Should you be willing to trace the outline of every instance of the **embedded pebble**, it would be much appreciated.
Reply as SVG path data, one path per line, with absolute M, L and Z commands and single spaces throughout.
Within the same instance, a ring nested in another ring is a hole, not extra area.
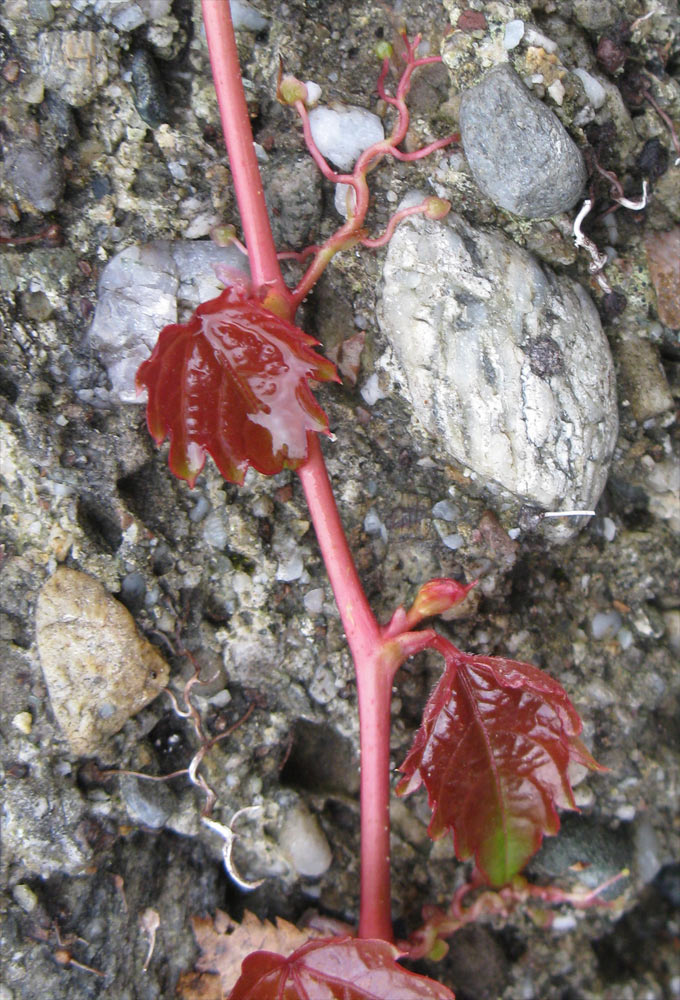
M 131 77 L 135 106 L 142 120 L 152 128 L 157 128 L 169 118 L 165 87 L 157 64 L 150 52 L 145 49 L 139 49 L 134 53 L 131 68 Z
M 337 104 L 332 107 L 320 106 L 311 110 L 309 114 L 310 125 L 313 138 L 322 155 L 342 170 L 350 170 L 354 163 L 361 153 L 372 145 L 384 139 L 384 130 L 381 120 L 374 114 L 362 108 Z
M 327 840 L 316 818 L 302 807 L 295 807 L 288 814 L 283 824 L 279 838 L 279 845 L 288 856 L 299 875 L 310 877 L 320 877 L 330 867 L 332 856 Z
M 431 510 L 434 517 L 450 522 L 455 520 L 458 515 L 458 512 L 455 506 L 450 501 L 445 499 L 436 503 Z
M 291 582 L 300 578 L 304 571 L 304 563 L 301 557 L 298 553 L 294 553 L 289 559 L 279 562 L 276 572 L 276 579 L 283 582 Z
M 159 829 L 164 826 L 174 810 L 175 804 L 175 799 L 169 787 L 161 782 L 154 782 L 138 778 L 132 775 L 123 775 L 120 780 L 120 789 L 122 798 L 130 818 L 140 825 L 155 829 Z
M 208 545 L 218 550 L 223 550 L 227 544 L 228 538 L 228 534 L 227 529 L 220 516 L 216 513 L 211 513 L 205 520 L 203 530 L 203 538 Z
M 39 212 L 50 212 L 56 210 L 64 189 L 64 178 L 61 159 L 55 152 L 47 149 L 35 142 L 24 141 L 11 146 L 6 156 L 5 163 L 6 176 L 16 195 L 25 199 Z
M 525 26 L 523 20 L 515 19 L 506 24 L 504 33 L 503 46 L 506 50 L 513 50 L 521 41 L 525 31 Z
M 581 80 L 588 100 L 595 110 L 599 109 L 604 105 L 606 98 L 606 91 L 602 83 L 584 69 L 580 68 L 575 68 L 572 72 Z
M 15 728 L 24 735 L 28 735 L 31 733 L 33 725 L 33 719 L 31 713 L 26 710 L 15 715 L 12 720 L 12 723 Z
M 167 683 L 169 673 L 168 666 L 153 646 L 138 634 L 133 619 L 125 607 L 113 598 L 97 580 L 81 572 L 60 567 L 41 589 L 36 609 L 36 635 L 39 654 L 53 712 L 73 751 L 81 756 L 94 753 L 133 716 L 157 696 Z
M 616 611 L 611 611 L 607 612 L 599 612 L 594 615 L 591 624 L 591 631 L 594 639 L 599 640 L 612 638 L 618 632 L 622 625 L 621 615 Z
M 93 8 L 96 15 L 112 25 L 118 30 L 128 32 L 133 31 L 149 21 L 155 21 L 167 17 L 171 12 L 172 0 L 94 0 Z
M 221 248 L 210 242 L 174 241 L 160 240 L 142 246 L 133 245 L 118 253 L 104 268 L 99 282 L 97 306 L 89 334 L 91 344 L 99 353 L 107 369 L 113 392 L 121 402 L 144 402 L 144 396 L 136 393 L 135 378 L 138 367 L 148 356 L 155 344 L 162 328 L 170 323 L 183 322 L 201 302 L 216 296 L 222 287 L 213 268 L 219 263 L 247 275 L 247 264 L 243 255 L 233 247 Z
M 586 181 L 586 171 L 582 155 L 554 113 L 526 88 L 514 70 L 506 64 L 490 70 L 481 82 L 463 93 L 460 108 L 460 125 L 463 148 L 471 171 L 481 190 L 499 207 L 525 218 L 546 218 L 572 208 L 581 195 Z
M 488 486 L 495 484 L 525 503 L 547 511 L 594 508 L 605 484 L 618 426 L 613 364 L 595 307 L 581 286 L 538 265 L 534 258 L 501 235 L 475 230 L 457 216 L 451 215 L 438 224 L 414 217 L 401 224 L 390 242 L 383 272 L 383 290 L 377 316 L 394 352 L 383 361 L 401 383 L 418 419 L 452 457 L 474 472 Z M 543 524 L 554 540 L 566 540 L 579 529 L 579 519 L 570 518 Z M 416 204 L 422 195 L 414 192 L 401 205 Z
M 38 37 L 39 65 L 39 74 L 47 88 L 55 91 L 68 104 L 74 107 L 81 107 L 89 103 L 108 78 L 108 67 L 106 53 L 96 31 L 52 31 L 43 33 Z
M 308 614 L 319 614 L 323 611 L 324 593 L 323 588 L 316 588 L 304 594 L 303 601 L 304 607 Z
M 246 0 L 230 0 L 230 4 L 233 26 L 236 31 L 240 30 L 261 31 L 267 27 L 268 21 Z

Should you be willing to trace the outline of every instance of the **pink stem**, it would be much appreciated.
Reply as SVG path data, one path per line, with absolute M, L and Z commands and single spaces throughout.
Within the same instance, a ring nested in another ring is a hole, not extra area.
M 390 889 L 389 801 L 390 791 L 389 766 L 390 699 L 395 665 L 391 658 L 384 656 L 382 635 L 366 598 L 346 540 L 316 434 L 309 434 L 309 458 L 298 472 L 356 668 L 360 723 L 361 757 L 361 896 L 359 936 L 391 940 Z
M 278 263 L 255 152 L 246 101 L 240 75 L 238 56 L 228 0 L 201 0 L 211 65 L 225 139 L 246 243 L 248 247 L 252 281 L 256 289 L 265 287 L 280 301 L 281 311 L 286 311 L 292 319 L 293 308 L 290 299 L 290 293 L 283 279 Z
M 390 240 L 398 224 L 406 218 L 414 215 L 426 213 L 428 206 L 427 201 L 423 203 L 403 209 L 397 212 L 389 219 L 387 227 L 381 236 L 374 238 L 365 238 L 361 240 L 361 245 L 371 249 L 379 248 L 387 244 Z

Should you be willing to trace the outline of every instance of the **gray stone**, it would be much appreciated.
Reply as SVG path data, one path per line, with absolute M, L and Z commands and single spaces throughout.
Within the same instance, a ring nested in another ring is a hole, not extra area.
M 169 788 L 161 782 L 139 779 L 132 775 L 124 775 L 120 782 L 120 791 L 129 816 L 138 824 L 155 829 L 159 829 L 163 827 L 175 809 L 175 799 Z
M 96 33 L 92 31 L 49 31 L 41 34 L 38 41 L 39 59 L 39 73 L 47 88 L 55 90 L 64 101 L 73 107 L 81 107 L 89 103 L 108 78 L 108 69 L 106 53 Z
M 169 117 L 165 87 L 157 64 L 152 55 L 145 49 L 138 49 L 134 54 L 131 67 L 131 75 L 135 106 L 141 118 L 152 128 L 157 128 L 163 123 L 168 121 Z
M 405 391 L 420 421 L 455 459 L 472 470 L 486 484 L 496 484 L 526 503 L 548 510 L 594 507 L 605 484 L 618 428 L 613 364 L 595 307 L 583 288 L 569 279 L 558 277 L 504 237 L 477 231 L 453 214 L 442 223 L 430 223 L 417 216 L 400 226 L 390 244 L 384 268 L 384 283 L 378 318 L 391 343 Z M 576 530 L 573 521 L 564 520 L 551 534 L 564 540 Z M 401 202 L 403 207 L 423 197 L 418 193 Z
M 582 194 L 586 178 L 585 166 L 580 152 L 554 113 L 526 88 L 511 66 L 503 65 L 492 69 L 479 84 L 466 91 L 461 98 L 460 123 L 463 148 L 475 180 L 484 193 L 501 208 L 525 218 L 545 218 L 572 208 Z
M 61 159 L 58 155 L 35 142 L 24 141 L 13 144 L 7 155 L 5 165 L 7 178 L 14 190 L 15 194 L 25 199 L 40 212 L 50 212 L 56 209 L 64 189 L 64 180 Z
M 140 363 L 147 358 L 164 326 L 184 320 L 201 302 L 217 296 L 221 284 L 215 272 L 215 265 L 222 265 L 247 274 L 247 265 L 242 254 L 233 248 L 221 248 L 210 242 L 182 241 L 156 241 L 143 246 L 130 246 L 114 257 L 103 271 L 99 283 L 97 307 L 89 335 L 92 344 L 106 365 L 114 394 L 123 402 L 143 402 L 143 397 L 136 395 L 135 376 Z
M 82 755 L 95 752 L 134 715 L 155 698 L 166 685 L 169 673 L 168 666 L 152 645 L 139 636 L 130 613 L 107 592 L 97 580 L 79 571 L 59 568 L 41 589 L 36 609 L 36 638 L 42 666 L 53 710 L 63 732 L 74 752 Z

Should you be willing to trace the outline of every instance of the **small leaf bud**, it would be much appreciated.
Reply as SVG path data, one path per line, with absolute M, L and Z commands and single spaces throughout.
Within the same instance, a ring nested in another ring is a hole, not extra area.
M 236 237 L 236 229 L 234 225 L 230 224 L 220 224 L 213 227 L 210 232 L 211 239 L 218 247 L 229 247 Z
M 464 585 L 452 579 L 438 578 L 429 581 L 419 589 L 409 614 L 414 615 L 421 619 L 441 614 L 463 600 L 475 584 Z
M 449 212 L 451 208 L 451 202 L 437 197 L 429 197 L 424 204 L 425 208 L 424 214 L 427 219 L 438 221 L 445 217 Z
M 292 76 L 284 76 L 279 80 L 277 90 L 277 98 L 280 103 L 289 106 L 294 106 L 299 100 L 306 104 L 308 99 L 308 93 L 307 88 L 303 82 Z
M 383 40 L 377 43 L 374 50 L 377 58 L 381 60 L 390 59 L 393 54 L 393 46 L 388 42 Z

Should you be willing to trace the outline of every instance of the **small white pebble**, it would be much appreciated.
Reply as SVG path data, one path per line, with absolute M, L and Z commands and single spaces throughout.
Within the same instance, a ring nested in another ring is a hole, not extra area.
M 450 522 L 455 520 L 458 512 L 454 506 L 450 501 L 445 499 L 436 503 L 431 510 L 434 517 Z
M 593 76 L 584 69 L 580 68 L 576 68 L 572 72 L 581 80 L 588 100 L 596 111 L 604 105 L 606 98 L 606 91 L 602 84 Z
M 455 550 L 464 545 L 464 539 L 460 534 L 456 533 L 445 536 L 442 540 L 445 546 L 450 549 Z
M 314 107 L 318 102 L 321 96 L 322 91 L 320 86 L 315 81 L 306 81 L 305 85 L 307 92 L 307 96 L 306 107 L 310 109 Z
M 320 614 L 323 608 L 324 592 L 322 588 L 316 588 L 304 594 L 303 601 L 305 609 L 309 614 Z
M 600 640 L 612 638 L 618 632 L 622 625 L 621 615 L 616 611 L 611 611 L 607 612 L 599 612 L 594 615 L 591 624 L 591 630 L 594 639 Z
M 32 732 L 33 721 L 31 713 L 26 711 L 17 714 L 12 718 L 12 723 L 16 729 L 20 731 L 24 735 L 28 735 Z
M 385 527 L 379 516 L 373 507 L 367 513 L 364 519 L 363 526 L 367 534 L 372 535 L 383 535 L 386 531 Z
M 384 129 L 381 121 L 377 116 L 363 108 L 338 105 L 334 107 L 319 106 L 310 112 L 309 119 L 312 136 L 322 155 L 342 170 L 349 170 L 362 152 L 371 146 L 384 139 Z
M 503 44 L 504 49 L 511 50 L 515 48 L 521 41 L 525 31 L 524 22 L 518 19 L 514 19 L 506 24 L 505 29 Z
M 385 398 L 381 390 L 379 384 L 378 375 L 375 373 L 369 377 L 360 390 L 361 395 L 367 405 L 372 406 L 380 399 Z
M 194 523 L 198 523 L 209 513 L 211 506 L 209 502 L 205 496 L 199 496 L 193 508 L 189 513 L 189 519 Z
M 207 544 L 216 549 L 224 549 L 228 539 L 227 529 L 217 514 L 211 514 L 206 518 L 203 530 L 203 538 Z
M 276 572 L 276 579 L 283 582 L 291 582 L 299 579 L 302 575 L 304 568 L 304 564 L 302 558 L 298 553 L 294 553 L 290 558 L 279 563 Z
M 605 539 L 609 542 L 613 541 L 616 535 L 617 528 L 615 523 L 610 517 L 603 517 L 603 532 Z
M 565 933 L 573 930 L 576 928 L 577 924 L 576 918 L 573 913 L 559 914 L 552 920 L 551 929 L 557 933 Z
M 515 527 L 508 530 L 508 535 L 512 540 L 516 540 L 520 536 L 521 532 L 520 528 Z
M 354 209 L 356 203 L 356 199 L 354 191 L 351 185 L 343 184 L 336 184 L 334 198 L 334 203 L 336 210 L 341 217 L 346 218 L 349 216 L 348 206 Z
M 626 628 L 621 628 L 616 635 L 617 640 L 620 645 L 622 650 L 627 650 L 633 643 L 633 636 L 630 630 Z
M 243 29 L 254 31 L 260 31 L 267 27 L 268 21 L 246 0 L 230 0 L 230 4 L 233 26 L 236 31 Z
M 558 106 L 562 105 L 566 92 L 564 86 L 560 80 L 556 79 L 547 88 L 548 93 Z
M 299 806 L 290 811 L 284 822 L 280 835 L 280 846 L 290 859 L 298 874 L 308 877 L 319 877 L 331 867 L 332 855 L 327 840 L 315 817 Z
M 228 689 L 225 688 L 215 693 L 207 699 L 208 704 L 217 708 L 223 708 L 231 702 L 232 697 Z
M 624 822 L 630 822 L 635 818 L 636 810 L 634 806 L 629 804 L 625 804 L 617 808 L 616 815 L 618 819 Z
M 34 891 L 27 885 L 19 882 L 12 890 L 12 894 L 15 901 L 21 908 L 24 912 L 29 913 L 34 910 L 38 903 L 38 898 Z

